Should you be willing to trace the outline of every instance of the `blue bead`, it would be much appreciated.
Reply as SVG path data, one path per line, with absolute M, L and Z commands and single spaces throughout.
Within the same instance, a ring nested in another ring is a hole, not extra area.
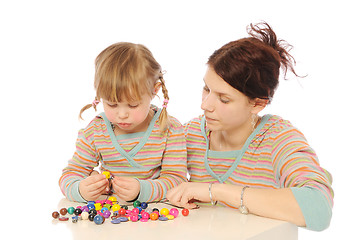
M 122 222 L 127 222 L 129 219 L 126 217 L 119 217 L 118 219 Z
M 166 217 L 161 216 L 157 219 L 159 220 L 162 221 L 166 221 L 170 220 Z
M 121 219 L 117 218 L 113 220 L 110 222 L 114 224 L 119 224 L 121 221 Z
M 148 205 L 146 202 L 142 202 L 141 204 L 141 208 L 144 209 L 145 209 L 149 206 Z
M 94 209 L 95 209 L 95 205 L 93 204 L 88 204 L 87 206 L 89 210 Z
M 98 225 L 102 224 L 104 222 L 104 218 L 100 215 L 96 215 L 94 218 L 94 222 Z

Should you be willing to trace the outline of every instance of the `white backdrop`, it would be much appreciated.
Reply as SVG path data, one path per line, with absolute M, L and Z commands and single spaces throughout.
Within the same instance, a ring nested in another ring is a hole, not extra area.
M 299 229 L 299 239 L 327 239 L 345 236 L 359 236 L 360 196 L 356 178 L 357 170 L 361 168 L 359 149 L 361 131 L 359 126 L 360 108 L 357 102 L 360 88 L 359 57 L 361 53 L 359 27 L 361 22 L 357 1 L 226 1 L 198 1 L 194 0 L 172 1 L 17 1 L 0 2 L 0 57 L 1 129 L 1 158 L 3 169 L 1 179 L 1 189 L 8 197 L 1 197 L 1 206 L 9 205 L 9 198 L 13 207 L 2 211 L 7 217 L 5 231 L 20 236 L 26 236 L 26 231 L 18 231 L 23 228 L 32 229 L 32 225 L 26 224 L 22 227 L 14 213 L 23 203 L 32 207 L 33 215 L 40 221 L 51 221 L 50 215 L 62 196 L 57 183 L 63 168 L 73 153 L 78 129 L 86 125 L 95 114 L 91 109 L 86 112 L 84 121 L 78 121 L 78 113 L 81 107 L 91 102 L 95 95 L 93 88 L 94 60 L 98 53 L 110 44 L 120 41 L 129 41 L 146 45 L 167 72 L 165 79 L 170 95 L 169 112 L 183 122 L 202 113 L 200 107 L 202 80 L 208 55 L 227 42 L 246 36 L 246 25 L 264 20 L 273 27 L 279 38 L 284 39 L 295 47 L 291 52 L 297 61 L 296 70 L 299 74 L 308 76 L 300 80 L 289 74 L 287 82 L 282 80 L 272 103 L 263 113 L 277 114 L 289 120 L 304 133 L 318 154 L 322 166 L 334 175 L 335 203 L 331 225 L 328 229 L 320 233 Z M 63 237 L 71 234 L 65 231 Z M 43 232 L 51 231 L 44 227 Z

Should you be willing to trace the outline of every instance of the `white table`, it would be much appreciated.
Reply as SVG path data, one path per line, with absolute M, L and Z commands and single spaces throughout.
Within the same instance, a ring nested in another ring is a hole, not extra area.
M 265 239 L 270 240 L 274 239 L 281 240 L 293 240 L 298 238 L 298 229 L 295 225 L 285 222 L 256 216 L 251 214 L 247 215 L 242 215 L 238 210 L 222 207 L 201 205 L 199 209 L 191 210 L 189 215 L 185 217 L 181 214 L 173 220 L 165 221 L 154 221 L 150 220 L 147 222 L 128 222 L 117 224 L 112 224 L 110 218 L 106 219 L 102 225 L 98 225 L 88 220 L 80 220 L 74 224 L 71 220 L 71 216 L 68 216 L 70 221 L 62 222 L 56 219 L 52 220 L 54 232 L 59 232 L 59 228 L 64 228 L 64 224 L 75 240 L 82 239 L 86 240 L 93 239 L 167 239 L 175 240 L 178 239 L 193 239 L 204 240 L 221 239 L 258 240 Z M 58 204 L 58 210 L 63 207 L 67 208 L 71 206 L 75 207 L 81 205 L 86 205 L 68 201 L 64 198 Z M 171 209 L 173 207 L 163 203 L 153 203 L 149 205 L 149 208 L 166 208 Z

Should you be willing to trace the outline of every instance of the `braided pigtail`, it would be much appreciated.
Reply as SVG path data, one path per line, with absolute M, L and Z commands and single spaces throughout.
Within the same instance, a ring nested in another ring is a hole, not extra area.
M 96 106 L 100 103 L 98 102 L 100 102 L 96 96 L 92 104 L 88 104 L 86 105 L 80 110 L 79 117 L 81 120 L 85 120 L 82 117 L 82 113 L 86 110 L 92 107 L 95 109 L 96 112 L 97 110 Z
M 159 78 L 161 85 L 163 95 L 164 99 L 162 108 L 161 113 L 159 117 L 160 124 L 160 128 L 163 133 L 165 133 L 169 126 L 169 117 L 166 109 L 168 105 L 169 100 L 168 91 L 165 85 L 165 82 L 163 78 L 163 77 L 162 73 L 161 76 Z

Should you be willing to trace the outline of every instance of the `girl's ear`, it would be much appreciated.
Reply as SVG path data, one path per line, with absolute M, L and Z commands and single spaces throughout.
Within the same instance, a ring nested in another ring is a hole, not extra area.
M 256 98 L 252 100 L 251 101 L 252 109 L 252 113 L 257 114 L 265 108 L 269 102 L 269 100 L 267 99 Z
M 153 98 L 156 94 L 157 95 L 158 92 L 161 87 L 161 83 L 160 82 L 156 82 L 155 86 L 154 87 L 153 94 Z

